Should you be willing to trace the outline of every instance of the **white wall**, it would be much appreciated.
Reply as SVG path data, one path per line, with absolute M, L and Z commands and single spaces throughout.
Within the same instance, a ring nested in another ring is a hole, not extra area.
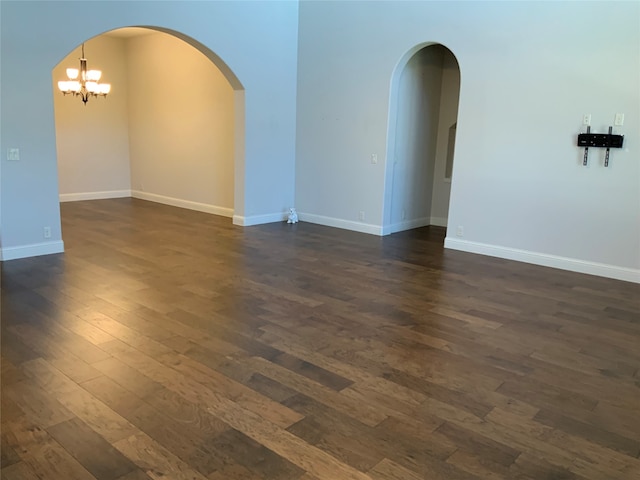
M 231 85 L 216 66 L 200 52 L 190 45 L 164 32 L 130 38 L 127 42 L 127 56 L 129 95 L 129 127 L 132 189 L 135 196 L 196 207 L 229 216 L 233 215 L 234 175 L 234 99 Z
M 77 45 L 105 31 L 127 26 L 155 26 L 179 32 L 190 40 L 215 53 L 235 75 L 234 96 L 242 102 L 241 117 L 235 116 L 243 125 L 241 149 L 236 148 L 235 222 L 243 224 L 259 223 L 282 218 L 294 199 L 296 74 L 298 19 L 298 2 L 240 2 L 230 1 L 208 2 L 84 2 L 81 9 L 77 2 L 4 2 L 0 3 L 1 85 L 0 127 L 1 179 L 2 257 L 6 259 L 61 251 L 63 247 L 61 239 L 51 70 Z M 21 161 L 9 163 L 4 152 L 13 147 L 20 148 Z M 43 226 L 51 226 L 52 239 L 43 239 Z
M 81 55 L 81 47 L 76 48 L 53 69 L 53 96 L 55 112 L 55 127 L 60 197 L 62 201 L 123 195 L 130 190 L 130 177 L 127 97 L 127 72 L 125 60 L 125 39 L 99 36 L 85 42 L 85 55 L 89 69 L 103 70 L 102 83 L 112 83 L 112 92 L 106 97 L 90 98 L 85 106 L 79 97 L 65 96 L 58 92 L 57 81 L 66 79 L 66 68 L 78 68 Z
M 245 224 L 276 220 L 295 198 L 300 213 L 313 212 L 315 220 L 362 230 L 352 212 L 367 211 L 367 230 L 380 233 L 391 220 L 383 198 L 388 193 L 388 131 L 390 80 L 400 59 L 432 41 L 450 47 L 460 64 L 462 78 L 455 165 L 449 216 L 450 226 L 464 226 L 464 238 L 447 237 L 447 246 L 640 281 L 640 153 L 638 146 L 640 127 L 640 33 L 637 28 L 640 6 L 637 2 L 566 2 L 172 2 L 85 2 L 80 10 L 76 2 L 5 2 L 0 2 L 0 119 L 2 254 L 4 259 L 60 251 L 61 246 L 51 71 L 77 44 L 102 32 L 124 26 L 158 26 L 177 31 L 217 54 L 235 75 L 234 96 L 242 102 L 244 140 L 236 144 L 235 222 Z M 625 113 L 625 149 L 613 152 L 609 169 L 602 166 L 602 152 L 591 152 L 589 167 L 581 167 L 582 152 L 575 145 L 583 113 L 592 113 L 594 131 L 605 131 L 616 113 Z M 20 162 L 7 161 L 5 151 L 20 147 Z M 43 225 L 52 227 L 52 239 L 43 240 Z M 370 153 L 378 153 L 379 164 L 371 164 Z
M 460 72 L 456 59 L 448 49 L 444 49 L 443 53 L 442 74 L 442 83 L 439 116 L 437 145 L 435 165 L 433 176 L 433 191 L 430 216 L 432 225 L 447 226 L 448 215 L 451 186 L 451 179 L 446 179 L 446 167 L 449 145 L 449 130 L 457 121 L 457 117 L 460 86 Z
M 433 188 L 433 183 L 439 122 L 442 84 L 443 48 L 435 45 L 424 48 L 411 57 L 400 74 L 397 104 L 397 114 L 395 127 L 396 135 L 391 170 L 392 179 L 391 206 L 391 224 L 394 231 L 430 224 Z
M 446 246 L 593 273 L 640 281 L 640 163 L 639 136 L 640 33 L 637 27 L 640 5 L 636 2 L 582 2 L 579 9 L 571 2 L 327 2 L 300 2 L 298 66 L 296 203 L 303 219 L 379 233 L 390 223 L 390 212 L 383 209 L 385 189 L 389 195 L 388 121 L 391 78 L 400 60 L 430 41 L 448 46 L 459 61 L 462 79 L 449 222 Z M 605 131 L 617 112 L 625 114 L 625 149 L 613 152 L 610 168 L 602 167 L 602 151 L 592 151 L 590 166 L 581 167 L 581 151 L 575 144 L 583 113 L 592 113 L 594 131 Z M 359 210 L 367 211 L 368 226 L 359 225 L 352 216 Z M 464 238 L 454 237 L 457 226 L 464 226 Z M 380 160 L 376 166 L 368 159 L 376 151 Z

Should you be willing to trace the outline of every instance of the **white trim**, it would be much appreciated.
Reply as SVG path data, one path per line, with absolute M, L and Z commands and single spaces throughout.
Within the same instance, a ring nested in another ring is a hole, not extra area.
M 387 235 L 407 230 L 426 226 L 430 225 L 431 218 L 429 217 L 416 218 L 418 219 L 407 220 L 397 223 L 382 227 L 381 232 L 382 235 Z
M 382 227 L 381 231 L 381 235 L 387 235 L 420 227 L 431 226 L 447 227 L 447 218 L 435 217 L 423 217 L 418 219 L 408 220 Z
M 246 217 L 237 215 L 233 215 L 233 224 L 240 226 L 249 226 L 285 221 L 288 217 L 288 213 L 270 213 L 272 214 L 267 214 L 250 216 Z
M 346 220 L 333 217 L 329 217 L 318 215 L 298 212 L 299 220 L 317 224 L 349 230 L 376 235 L 382 235 L 382 229 L 379 225 L 368 224 L 360 222 Z
M 59 194 L 59 202 L 68 202 L 88 200 L 105 199 L 131 197 L 131 190 L 117 190 L 113 191 L 88 192 L 80 193 L 75 193 Z
M 193 210 L 208 213 L 231 218 L 233 215 L 233 209 L 229 208 L 185 200 L 136 190 L 131 190 L 131 197 L 145 200 L 168 205 Z
M 524 262 L 549 267 L 610 278 L 632 282 L 640 284 L 640 269 L 634 269 L 564 257 L 493 245 L 447 237 L 445 241 L 445 248 Z
M 0 260 L 4 261 L 37 256 L 44 255 L 62 253 L 64 252 L 64 243 L 60 240 L 34 244 L 11 247 L 4 247 L 0 249 Z

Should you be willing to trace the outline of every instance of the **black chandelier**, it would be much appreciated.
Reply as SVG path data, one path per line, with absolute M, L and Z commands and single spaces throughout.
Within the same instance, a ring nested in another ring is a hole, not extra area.
M 80 69 L 72 68 L 67 68 L 66 73 L 69 80 L 58 81 L 58 88 L 64 95 L 71 94 L 74 96 L 80 96 L 85 106 L 90 97 L 105 96 L 111 91 L 111 85 L 107 83 L 98 83 L 103 73 L 99 70 L 87 70 L 87 60 L 84 53 L 84 42 L 82 45 L 82 56 L 80 59 Z

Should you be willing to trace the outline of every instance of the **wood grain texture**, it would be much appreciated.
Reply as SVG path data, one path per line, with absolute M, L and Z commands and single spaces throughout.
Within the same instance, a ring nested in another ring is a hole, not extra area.
M 61 445 L 98 480 L 114 480 L 135 470 L 136 466 L 101 436 L 78 418 L 74 418 L 48 428 L 48 433 Z
M 640 289 L 637 285 L 443 249 L 444 228 L 426 227 L 382 238 L 303 223 L 237 228 L 224 218 L 133 199 L 118 199 L 61 204 L 66 253 L 2 263 L 0 476 L 7 479 L 156 480 L 432 480 L 634 480 L 640 478 Z

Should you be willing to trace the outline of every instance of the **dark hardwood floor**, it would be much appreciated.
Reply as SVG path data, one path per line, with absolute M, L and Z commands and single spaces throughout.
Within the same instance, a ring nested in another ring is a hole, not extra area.
M 61 204 L 66 253 L 2 263 L 2 338 L 1 473 L 3 480 L 57 479 L 140 480 L 145 479 L 282 480 L 640 479 L 640 305 L 638 285 L 453 251 L 443 251 L 443 228 L 423 228 L 382 238 L 308 224 L 273 224 L 247 228 L 233 227 L 228 219 L 132 199 L 121 199 Z

